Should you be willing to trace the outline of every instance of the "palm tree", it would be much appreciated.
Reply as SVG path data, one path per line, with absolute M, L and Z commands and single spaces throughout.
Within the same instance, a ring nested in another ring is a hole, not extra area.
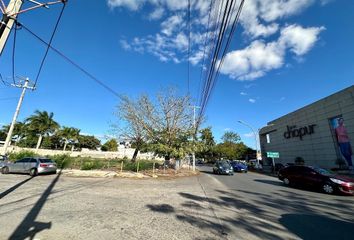
M 64 142 L 63 152 L 64 150 L 65 152 L 67 145 L 67 144 L 71 143 L 75 143 L 78 139 L 80 131 L 81 130 L 76 128 L 70 127 L 64 127 L 58 132 L 58 136 L 60 136 Z
M 60 127 L 59 125 L 53 118 L 54 115 L 53 112 L 48 113 L 47 111 L 42 111 L 36 110 L 33 115 L 26 119 L 26 122 L 28 122 L 29 130 L 32 131 L 38 135 L 39 135 L 38 141 L 37 143 L 36 150 L 38 150 L 41 144 L 43 136 L 47 136 L 52 133 L 53 133 Z

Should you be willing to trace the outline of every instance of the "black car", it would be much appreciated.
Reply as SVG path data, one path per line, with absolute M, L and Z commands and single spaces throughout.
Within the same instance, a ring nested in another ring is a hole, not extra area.
M 226 160 L 220 160 L 215 163 L 213 167 L 213 173 L 216 174 L 222 174 L 233 175 L 234 173 L 233 169 L 229 162 Z
M 302 187 L 317 189 L 329 194 L 336 193 L 334 192 L 354 195 L 354 179 L 344 176 L 335 175 L 335 174 L 325 169 L 309 166 L 299 166 L 295 165 L 293 166 L 289 166 L 284 168 L 279 171 L 278 178 L 283 181 L 285 185 L 292 185 Z

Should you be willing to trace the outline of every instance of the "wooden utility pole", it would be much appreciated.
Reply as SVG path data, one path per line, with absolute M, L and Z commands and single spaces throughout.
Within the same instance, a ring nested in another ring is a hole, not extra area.
M 29 80 L 30 79 L 26 78 L 25 81 L 24 85 L 18 84 L 11 84 L 15 87 L 21 88 L 23 89 L 21 95 L 15 112 L 13 118 L 12 122 L 10 126 L 9 131 L 6 138 L 4 147 L 3 151 L 4 156 L 5 155 L 7 151 L 7 149 L 11 141 L 12 137 L 13 130 L 20 110 L 25 93 L 27 89 L 35 90 L 34 89 L 34 87 L 28 86 Z

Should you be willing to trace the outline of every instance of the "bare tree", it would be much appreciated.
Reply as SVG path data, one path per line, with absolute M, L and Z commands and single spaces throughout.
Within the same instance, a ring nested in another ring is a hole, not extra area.
M 133 162 L 139 150 L 148 151 L 152 151 L 157 155 L 163 157 L 167 160 L 171 158 L 179 158 L 184 156 L 192 151 L 193 119 L 190 106 L 190 100 L 189 96 L 178 96 L 172 88 L 157 95 L 155 103 L 146 95 L 142 95 L 136 100 L 127 97 L 123 97 L 118 109 L 117 115 L 120 120 L 120 127 L 116 129 L 121 137 L 131 140 L 136 147 L 136 151 L 133 156 Z

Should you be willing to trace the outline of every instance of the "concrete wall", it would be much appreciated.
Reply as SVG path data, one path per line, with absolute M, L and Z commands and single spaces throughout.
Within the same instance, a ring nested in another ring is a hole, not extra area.
M 127 157 L 129 160 L 133 155 L 135 149 L 131 148 L 118 148 L 118 152 L 107 152 L 88 150 L 76 151 L 70 152 L 72 151 L 51 150 L 47 149 L 38 149 L 37 154 L 40 156 L 51 156 L 63 154 L 68 154 L 73 157 L 78 157 L 78 156 L 82 157 L 101 158 L 110 159 Z M 13 146 L 8 147 L 8 152 L 14 152 L 16 153 L 25 150 L 36 152 L 36 150 L 31 148 L 21 148 Z M 140 151 L 137 157 L 139 159 L 159 159 L 161 158 L 154 157 L 152 153 L 140 153 Z M 2 147 L 0 147 L 0 152 L 2 152 Z
M 338 116 L 342 116 L 350 138 L 352 146 L 354 146 L 354 86 L 350 87 L 332 95 L 307 106 L 268 123 L 268 125 L 260 130 L 260 138 L 262 153 L 262 158 L 266 159 L 266 152 L 272 151 L 280 153 L 280 158 L 275 161 L 284 163 L 293 162 L 296 157 L 300 157 L 304 158 L 306 164 L 315 165 L 325 167 L 334 167 L 336 159 L 341 156 L 336 143 L 329 119 Z M 302 140 L 298 137 L 286 139 L 283 135 L 287 130 L 287 126 L 291 126 L 296 125 L 298 128 L 310 125 L 315 124 L 314 133 L 310 135 L 305 135 Z M 270 143 L 267 143 L 266 134 L 270 135 Z

